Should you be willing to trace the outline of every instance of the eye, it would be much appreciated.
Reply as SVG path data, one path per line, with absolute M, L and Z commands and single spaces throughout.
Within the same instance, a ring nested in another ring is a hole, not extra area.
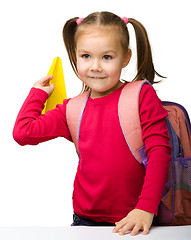
M 83 53 L 82 58 L 87 59 L 89 59 L 91 56 L 88 54 L 84 54 Z
M 104 54 L 103 59 L 107 61 L 112 59 L 113 58 L 109 55 L 105 55 Z

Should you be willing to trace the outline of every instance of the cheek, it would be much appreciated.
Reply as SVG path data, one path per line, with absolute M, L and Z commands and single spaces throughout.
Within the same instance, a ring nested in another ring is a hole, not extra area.
M 79 76 L 84 76 L 87 70 L 86 69 L 85 64 L 84 64 L 79 61 L 77 63 L 77 68 Z
M 116 64 L 115 66 L 115 64 L 111 66 L 107 69 L 107 71 L 111 76 L 115 77 L 120 75 L 121 73 L 121 68 Z

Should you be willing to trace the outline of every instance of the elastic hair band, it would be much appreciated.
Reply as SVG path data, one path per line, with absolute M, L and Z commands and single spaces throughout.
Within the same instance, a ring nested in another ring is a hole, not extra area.
M 83 18 L 78 18 L 76 21 L 77 25 L 78 25 L 85 19 Z M 126 17 L 122 17 L 121 20 L 122 20 L 126 23 L 124 24 L 128 24 L 128 18 Z
M 120 19 L 123 20 L 127 25 L 128 23 L 128 18 L 127 17 L 124 17 Z
M 77 25 L 78 25 L 85 19 L 83 18 L 78 18 L 76 21 Z

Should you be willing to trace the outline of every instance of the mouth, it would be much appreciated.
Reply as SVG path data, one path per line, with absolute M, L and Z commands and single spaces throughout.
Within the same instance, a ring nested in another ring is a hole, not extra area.
M 105 79 L 107 77 L 103 76 L 89 76 L 89 78 L 94 79 L 99 79 L 97 80 L 101 79 Z

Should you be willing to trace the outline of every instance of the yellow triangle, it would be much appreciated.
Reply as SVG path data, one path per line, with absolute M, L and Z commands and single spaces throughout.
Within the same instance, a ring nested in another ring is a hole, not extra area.
M 54 59 L 47 75 L 52 75 L 53 77 L 51 81 L 50 80 L 50 84 L 53 83 L 54 85 L 54 90 L 52 94 L 47 100 L 45 104 L 45 106 L 42 112 L 42 114 L 46 113 L 46 112 L 55 108 L 57 104 L 62 104 L 64 99 L 66 99 L 67 98 L 65 84 L 63 70 L 62 66 L 62 62 L 60 58 L 58 57 L 54 58 Z

